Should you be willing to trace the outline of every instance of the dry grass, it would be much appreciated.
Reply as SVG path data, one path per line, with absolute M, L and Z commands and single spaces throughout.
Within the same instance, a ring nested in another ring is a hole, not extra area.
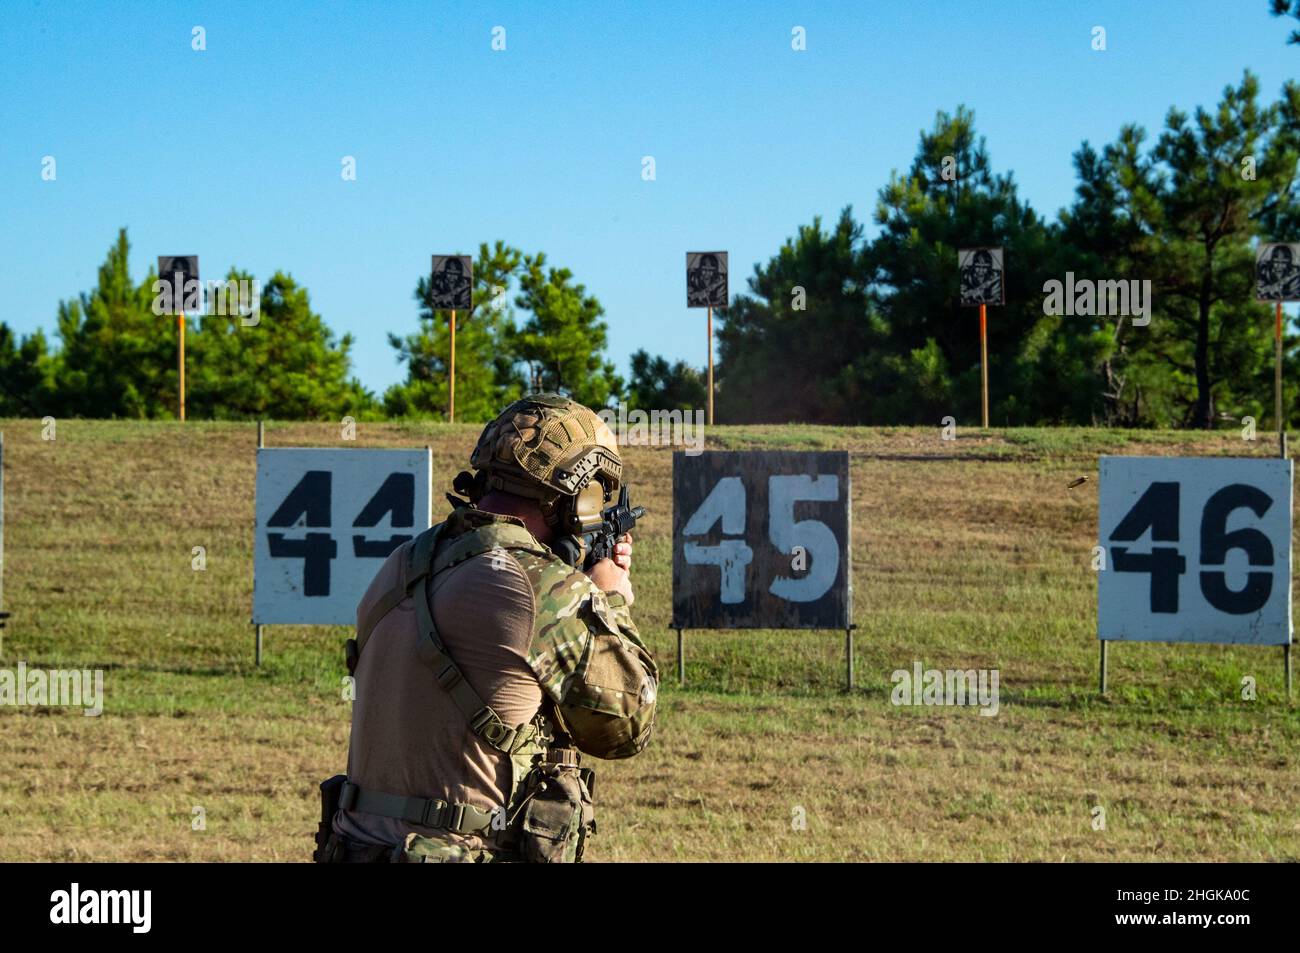
M 1095 582 L 1088 563 L 1096 532 L 1097 453 L 1268 454 L 1270 447 L 1219 435 L 1021 429 L 944 443 L 936 430 L 719 427 L 710 434 L 709 448 L 848 449 L 852 455 L 858 691 L 843 694 L 843 635 L 829 632 L 688 632 L 689 688 L 665 687 L 657 739 L 642 757 L 599 766 L 597 859 L 1300 860 L 1300 713 L 1283 698 L 1278 649 L 1124 644 L 1112 652 L 1112 698 L 1096 697 Z M 266 665 L 253 667 L 250 612 L 254 425 L 62 421 L 55 442 L 42 441 L 36 421 L 6 421 L 6 608 L 13 611 L 0 665 L 105 668 L 106 712 L 97 719 L 62 710 L 0 708 L 0 860 L 305 860 L 315 822 L 315 784 L 345 764 L 348 710 L 340 695 L 342 628 L 269 627 Z M 671 684 L 675 641 L 670 621 L 670 450 L 632 447 L 626 453 L 635 497 L 652 511 L 637 548 L 637 616 Z M 995 718 L 970 709 L 893 707 L 889 673 L 916 660 L 928 667 L 998 668 L 1002 707 Z M 362 424 L 356 446 L 433 446 L 436 487 L 460 469 L 477 427 Z M 273 424 L 269 445 L 340 446 L 336 425 Z M 1240 700 L 1243 675 L 1258 678 L 1259 700 Z M 207 572 L 190 570 L 192 546 L 207 547 Z M 206 831 L 190 829 L 195 806 L 206 811 Z M 1092 829 L 1095 806 L 1106 809 L 1106 830 Z M 1080 474 L 1093 478 L 1078 490 L 1064 487 Z

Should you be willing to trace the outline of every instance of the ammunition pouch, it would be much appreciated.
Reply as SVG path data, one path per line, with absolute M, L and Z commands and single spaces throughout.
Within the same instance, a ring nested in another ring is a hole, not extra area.
M 592 794 L 594 771 L 578 767 L 575 750 L 570 760 L 568 749 L 551 749 L 527 776 L 523 797 L 516 811 L 517 822 L 512 833 L 522 861 L 536 863 L 572 863 L 581 862 L 588 838 L 595 833 L 595 825 Z

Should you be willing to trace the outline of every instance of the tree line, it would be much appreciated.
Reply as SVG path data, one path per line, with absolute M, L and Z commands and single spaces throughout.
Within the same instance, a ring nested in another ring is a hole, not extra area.
M 1170 110 L 1158 136 L 1130 123 L 1100 149 L 1086 142 L 1072 155 L 1077 179 L 1073 203 L 1048 220 L 1020 196 L 1012 173 L 996 170 L 970 109 L 938 113 L 906 171 L 894 173 L 877 194 L 872 240 L 849 206 L 829 228 L 816 216 L 761 264 L 718 317 L 717 420 L 729 423 L 933 424 L 948 414 L 963 422 L 979 417 L 980 359 L 975 311 L 958 306 L 957 248 L 1000 245 L 1005 251 L 1006 304 L 989 311 L 991 420 L 1000 425 L 1083 424 L 1201 428 L 1252 415 L 1262 424 L 1272 416 L 1272 308 L 1253 299 L 1255 247 L 1262 241 L 1300 240 L 1300 85 L 1288 81 L 1273 102 L 1261 102 L 1258 80 L 1247 71 L 1211 109 Z M 282 270 L 263 282 L 259 323 L 248 327 L 236 316 L 199 314 L 187 318 L 187 415 L 223 419 L 444 418 L 448 402 L 448 313 L 432 311 L 428 276 L 415 282 L 416 326 L 408 335 L 388 335 L 406 377 L 377 396 L 352 375 L 352 335 L 336 336 L 311 306 L 308 291 Z M 607 357 L 605 308 L 568 269 L 499 241 L 481 244 L 475 257 L 473 309 L 457 318 L 456 419 L 486 421 L 514 397 L 537 389 L 560 390 L 593 407 L 702 408 L 705 375 L 697 366 L 637 351 L 625 381 Z M 58 306 L 57 348 L 39 331 L 20 339 L 0 322 L 0 416 L 172 417 L 176 414 L 177 340 L 174 324 L 152 312 L 154 271 L 132 283 L 127 233 L 122 229 L 100 268 L 96 288 Z M 1045 288 L 1072 275 L 1089 280 L 1150 282 L 1149 320 L 1049 307 Z M 1297 338 L 1285 339 L 1286 408 L 1296 421 Z M 227 279 L 251 281 L 251 274 L 232 268 Z

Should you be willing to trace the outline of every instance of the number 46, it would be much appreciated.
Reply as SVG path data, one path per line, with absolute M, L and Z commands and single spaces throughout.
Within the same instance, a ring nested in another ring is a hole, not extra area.
M 1214 493 L 1205 504 L 1200 527 L 1201 566 L 1224 566 L 1228 552 L 1237 548 L 1246 553 L 1250 566 L 1274 566 L 1273 544 L 1261 530 L 1249 528 L 1226 532 L 1227 517 L 1238 508 L 1248 508 L 1261 519 L 1273 503 L 1272 498 L 1255 486 L 1234 483 Z M 1135 542 L 1150 528 L 1152 542 L 1179 542 L 1180 483 L 1174 482 L 1153 482 L 1119 523 L 1108 539 L 1113 542 Z M 1179 604 L 1178 577 L 1186 573 L 1186 560 L 1175 546 L 1154 546 L 1149 554 L 1130 554 L 1128 547 L 1114 546 L 1112 550 L 1114 571 L 1150 573 L 1150 610 L 1154 613 L 1177 613 Z M 1199 572 L 1199 584 L 1204 597 L 1215 609 L 1238 616 L 1258 611 L 1268 600 L 1273 589 L 1273 572 L 1250 572 L 1243 590 L 1229 590 L 1224 570 Z

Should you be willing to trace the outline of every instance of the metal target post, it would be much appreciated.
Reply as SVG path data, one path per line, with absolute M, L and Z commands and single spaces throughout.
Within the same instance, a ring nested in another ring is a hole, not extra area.
M 262 661 L 263 649 L 263 636 L 264 628 L 262 624 L 255 624 L 255 665 L 260 667 Z M 257 426 L 257 445 L 258 449 L 264 448 L 264 422 L 259 420 Z

